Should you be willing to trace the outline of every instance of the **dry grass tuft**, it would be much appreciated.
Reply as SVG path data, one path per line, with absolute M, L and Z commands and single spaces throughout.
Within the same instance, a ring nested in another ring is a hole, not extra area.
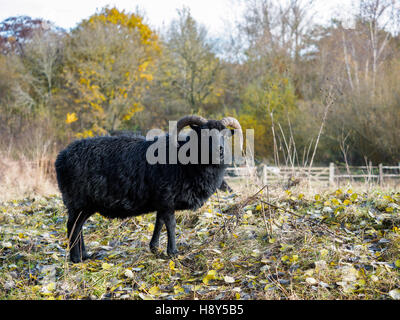
M 23 157 L 17 160 L 14 160 L 0 154 L 0 201 L 5 201 L 13 199 L 18 199 L 40 195 L 48 195 L 58 193 L 58 190 L 55 178 L 54 165 L 52 160 L 45 158 L 41 158 L 35 161 L 29 161 Z

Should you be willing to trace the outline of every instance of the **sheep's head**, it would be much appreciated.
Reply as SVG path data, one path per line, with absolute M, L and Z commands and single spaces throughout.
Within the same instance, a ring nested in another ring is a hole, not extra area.
M 210 164 L 212 164 L 224 162 L 224 153 L 226 145 L 225 144 L 226 139 L 235 134 L 239 134 L 239 144 L 240 150 L 242 150 L 243 142 L 243 135 L 241 126 L 238 120 L 232 117 L 227 117 L 220 120 L 208 120 L 202 117 L 195 115 L 184 117 L 177 122 L 177 134 L 185 127 L 190 126 L 197 138 L 197 144 L 199 152 L 198 155 L 199 162 L 204 164 L 206 160 Z M 186 142 L 194 136 L 190 135 L 186 138 Z

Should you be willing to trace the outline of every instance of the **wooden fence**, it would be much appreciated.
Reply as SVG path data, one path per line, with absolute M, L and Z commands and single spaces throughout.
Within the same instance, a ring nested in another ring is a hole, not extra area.
M 250 177 L 256 177 L 261 180 L 263 184 L 285 182 L 291 179 L 299 179 L 305 181 L 322 183 L 328 185 L 339 185 L 344 182 L 358 182 L 379 184 L 382 186 L 390 181 L 400 185 L 400 162 L 398 166 L 385 166 L 381 164 L 377 166 L 367 165 L 369 166 L 338 166 L 332 163 L 327 167 L 276 167 L 268 166 L 264 164 L 258 167 L 237 167 L 228 168 L 225 177 L 227 180 L 240 179 L 246 179 Z

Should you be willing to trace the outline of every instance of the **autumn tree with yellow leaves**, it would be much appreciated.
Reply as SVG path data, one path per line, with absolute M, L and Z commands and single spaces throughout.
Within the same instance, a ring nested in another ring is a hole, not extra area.
M 63 74 L 66 82 L 67 102 L 71 106 L 65 122 L 71 126 L 78 133 L 78 137 L 84 137 L 104 134 L 109 130 L 117 129 L 122 124 L 131 120 L 135 113 L 143 109 L 142 100 L 143 92 L 153 79 L 153 75 L 151 69 L 155 58 L 160 52 L 157 36 L 143 21 L 139 15 L 132 13 L 126 13 L 115 8 L 104 8 L 100 12 L 81 22 L 71 33 L 66 42 L 65 65 Z

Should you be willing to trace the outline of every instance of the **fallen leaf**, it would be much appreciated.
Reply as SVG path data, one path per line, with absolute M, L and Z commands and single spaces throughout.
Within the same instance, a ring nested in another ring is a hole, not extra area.
M 395 300 L 400 300 L 400 289 L 393 289 L 395 290 L 391 290 L 389 293 L 390 296 Z
M 224 276 L 224 281 L 227 283 L 234 283 L 235 281 L 236 280 L 232 277 L 228 276 Z
M 203 283 L 207 285 L 208 285 L 210 280 L 212 280 L 216 279 L 216 270 L 210 270 L 207 275 L 203 278 Z
M 156 295 L 156 296 L 161 294 L 160 289 L 158 286 L 152 286 L 154 287 L 150 288 L 149 293 L 152 295 Z
M 12 243 L 10 242 L 2 242 L 2 247 L 7 248 L 12 248 Z
M 114 264 L 104 263 L 102 265 L 102 269 L 107 270 L 111 269 L 113 265 Z
M 128 278 L 133 278 L 134 276 L 132 271 L 128 269 L 126 269 L 124 273 L 124 275 Z

